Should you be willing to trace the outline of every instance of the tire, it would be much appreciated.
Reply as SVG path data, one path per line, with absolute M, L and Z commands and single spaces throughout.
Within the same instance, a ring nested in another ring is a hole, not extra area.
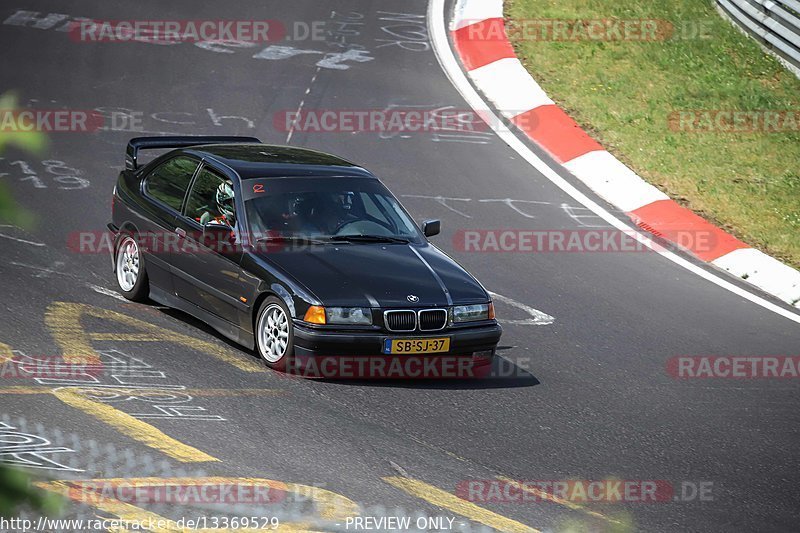
M 284 371 L 289 367 L 294 355 L 293 332 L 293 326 L 290 313 L 284 302 L 278 298 L 271 296 L 265 299 L 260 306 L 255 325 L 254 333 L 256 350 L 261 358 L 267 366 L 275 370 Z
M 149 283 L 143 256 L 136 240 L 133 235 L 124 235 L 120 240 L 116 248 L 115 259 L 115 276 L 120 291 L 125 298 L 132 301 L 141 302 L 145 301 L 149 295 Z

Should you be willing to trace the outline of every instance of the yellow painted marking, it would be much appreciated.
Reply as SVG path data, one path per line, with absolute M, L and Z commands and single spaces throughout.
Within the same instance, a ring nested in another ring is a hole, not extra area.
M 219 460 L 199 450 L 170 437 L 151 425 L 137 419 L 132 416 L 106 404 L 89 399 L 74 389 L 67 388 L 53 390 L 54 395 L 66 404 L 81 410 L 107 424 L 129 437 L 166 454 L 182 462 L 200 462 L 217 461 Z
M 79 304 L 73 304 L 54 302 L 46 310 L 44 319 L 46 325 L 53 335 L 54 339 L 61 349 L 64 360 L 71 363 L 100 364 L 99 357 L 91 346 L 80 321 L 82 310 Z
M 396 476 L 381 478 L 387 483 L 411 495 L 425 500 L 437 506 L 466 517 L 473 521 L 480 523 L 500 531 L 511 533 L 534 533 L 539 531 L 520 522 L 510 519 L 469 502 L 441 489 L 418 480 Z
M 311 486 L 259 478 L 206 477 L 198 478 L 168 478 L 144 477 L 142 478 L 120 478 L 41 482 L 35 483 L 38 487 L 64 496 L 78 503 L 89 505 L 113 515 L 123 520 L 146 522 L 151 518 L 155 524 L 159 519 L 167 527 L 151 530 L 166 533 L 182 532 L 190 530 L 179 528 L 177 522 L 162 517 L 146 510 L 108 496 L 109 490 L 123 485 L 127 489 L 150 487 L 177 486 L 234 485 L 261 487 L 296 494 L 313 501 L 321 519 L 328 521 L 345 521 L 348 517 L 355 516 L 360 512 L 360 508 L 352 500 L 327 490 Z M 310 533 L 317 530 L 311 521 L 296 523 L 287 523 L 281 522 L 279 527 L 271 531 L 302 533 Z M 233 530 L 207 528 L 192 531 L 202 531 L 208 533 L 226 533 Z M 234 530 L 238 533 L 254 533 L 264 529 L 247 529 L 241 528 Z M 126 530 L 116 530 L 120 533 Z
M 52 392 L 52 389 L 44 387 L 28 386 L 11 386 L 0 388 L 0 394 L 6 394 L 13 395 L 17 394 L 21 395 L 40 394 L 48 394 Z
M 125 314 L 84 304 L 61 302 L 55 302 L 48 307 L 45 316 L 45 322 L 61 349 L 65 361 L 71 363 L 99 364 L 99 359 L 91 344 L 91 340 L 119 340 L 139 342 L 147 341 L 151 342 L 158 341 L 179 344 L 194 350 L 209 354 L 243 371 L 250 372 L 266 372 L 266 368 L 256 361 L 240 357 L 212 343 L 160 327 Z M 132 328 L 140 332 L 119 334 L 85 332 L 80 320 L 85 316 L 113 321 L 124 326 L 128 329 Z
M 138 342 L 158 342 L 164 340 L 149 334 L 111 333 L 89 333 L 88 335 L 91 340 L 102 341 Z
M 8 362 L 13 361 L 14 355 L 10 346 L 4 343 L 0 343 L 0 364 Z
M 576 503 L 553 495 L 534 487 L 528 486 L 506 477 L 497 476 L 497 479 L 506 483 L 513 487 L 533 495 L 543 500 L 546 500 L 563 506 L 575 511 L 579 511 L 594 517 L 618 524 L 622 524 L 622 522 L 598 512 L 589 509 Z

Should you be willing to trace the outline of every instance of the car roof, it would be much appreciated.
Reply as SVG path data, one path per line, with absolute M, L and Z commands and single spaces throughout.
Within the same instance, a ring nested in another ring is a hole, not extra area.
M 314 150 L 295 147 L 250 143 L 224 144 L 202 145 L 185 149 L 185 151 L 207 159 L 218 161 L 236 171 L 242 179 L 290 177 L 352 177 L 375 178 L 375 176 L 365 169 L 337 156 Z

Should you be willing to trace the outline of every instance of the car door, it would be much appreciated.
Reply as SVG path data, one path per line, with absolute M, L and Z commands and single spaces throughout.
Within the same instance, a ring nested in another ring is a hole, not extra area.
M 236 215 L 234 182 L 220 172 L 203 163 L 192 183 L 183 212 L 176 220 L 176 230 L 181 240 L 181 253 L 173 265 L 173 282 L 178 296 L 207 312 L 235 325 L 239 325 L 239 313 L 249 309 L 240 299 L 242 284 L 240 277 L 241 248 L 236 244 Z M 214 226 L 217 234 L 222 233 L 227 239 L 207 241 L 203 239 L 204 226 Z
M 152 284 L 172 294 L 174 291 L 170 266 L 177 256 L 177 237 L 174 232 L 176 220 L 180 215 L 188 188 L 200 164 L 200 160 L 189 156 L 180 155 L 169 159 L 158 164 L 148 172 L 142 181 L 143 215 L 136 222 L 140 236 L 144 241 L 148 277 Z

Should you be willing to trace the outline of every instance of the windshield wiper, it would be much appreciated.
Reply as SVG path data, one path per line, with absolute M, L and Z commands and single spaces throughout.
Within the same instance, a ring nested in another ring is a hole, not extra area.
M 410 239 L 399 237 L 372 235 L 338 235 L 330 237 L 330 241 L 351 242 L 378 243 L 396 243 L 407 244 L 411 242 Z
M 267 236 L 256 239 L 255 242 L 288 242 L 296 244 L 325 244 L 328 242 L 326 241 L 303 236 L 283 236 L 277 235 L 275 236 Z

